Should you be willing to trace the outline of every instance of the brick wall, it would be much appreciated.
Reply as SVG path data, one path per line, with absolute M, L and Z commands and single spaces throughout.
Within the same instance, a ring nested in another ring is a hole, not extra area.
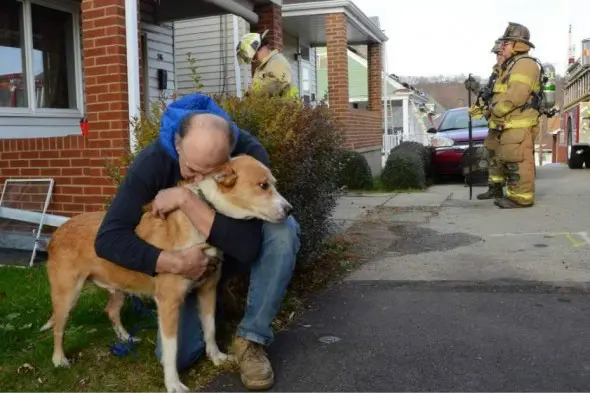
M 269 31 L 266 37 L 269 41 L 272 48 L 277 49 L 282 52 L 284 48 L 283 43 L 283 27 L 281 6 L 274 3 L 270 3 L 266 4 L 255 6 L 254 11 L 259 17 L 259 21 L 256 25 L 251 27 L 251 31 L 262 34 L 267 28 Z
M 343 129 L 346 147 L 353 149 L 360 149 L 382 145 L 382 81 L 381 74 L 382 70 L 381 49 L 381 44 L 373 44 L 368 46 L 368 76 L 369 110 L 350 108 L 349 97 L 349 79 L 347 37 L 347 19 L 344 13 L 334 13 L 325 16 L 327 48 L 328 92 L 329 106 Z
M 382 44 L 368 44 L 368 80 L 369 110 L 372 111 L 382 113 L 383 104 L 382 103 L 382 87 L 383 79 L 382 74 L 383 70 L 382 63 Z
M 86 112 L 89 122 L 89 138 L 80 135 L 48 138 L 0 140 L 0 155 L 1 183 L 7 177 L 50 177 L 55 179 L 55 187 L 50 209 L 52 213 L 69 216 L 85 211 L 90 211 L 103 208 L 105 200 L 113 194 L 115 189 L 106 172 L 105 164 L 114 157 L 120 157 L 129 144 L 126 52 L 124 0 L 82 0 L 82 39 L 86 105 Z
M 352 149 L 361 149 L 370 147 L 381 146 L 382 142 L 382 118 L 380 112 L 370 111 L 360 109 L 350 108 L 348 111 L 348 122 L 345 137 L 345 147 Z
M 336 13 L 325 15 L 327 65 L 328 73 L 328 89 L 329 107 L 333 111 L 336 119 L 344 126 L 348 123 L 349 103 L 348 57 L 347 52 L 347 21 L 344 13 Z

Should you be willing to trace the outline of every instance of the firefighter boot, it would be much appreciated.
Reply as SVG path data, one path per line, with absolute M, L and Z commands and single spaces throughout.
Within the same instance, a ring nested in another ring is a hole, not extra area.
M 502 198 L 503 196 L 503 189 L 501 184 L 493 184 L 489 186 L 488 191 L 481 193 L 476 196 L 478 200 L 487 200 L 497 198 Z
M 501 198 L 497 198 L 494 202 L 495 205 L 502 209 L 507 209 L 524 208 L 531 207 L 534 205 L 532 204 L 526 205 L 522 205 L 517 203 L 510 199 L 503 197 Z
M 265 351 L 262 345 L 245 339 L 241 337 L 236 337 L 233 346 L 233 351 L 239 364 L 241 380 L 243 384 L 248 390 L 255 391 L 267 390 L 273 386 L 274 382 L 274 373 L 271 364 Z

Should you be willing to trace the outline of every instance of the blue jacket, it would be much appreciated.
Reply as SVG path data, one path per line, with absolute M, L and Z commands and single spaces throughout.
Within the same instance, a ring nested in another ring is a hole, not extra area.
M 220 115 L 229 121 L 236 137 L 236 142 L 231 155 L 248 154 L 269 166 L 268 154 L 259 141 L 247 132 L 238 128 L 225 112 L 209 97 L 195 92 L 170 104 L 163 115 L 159 138 L 141 151 L 128 169 L 127 173 L 114 198 L 99 229 L 95 242 L 95 250 L 98 256 L 126 268 L 155 276 L 157 259 L 162 250 L 140 239 L 135 233 L 135 228 L 139 223 L 143 214 L 143 206 L 152 201 L 160 190 L 176 186 L 181 178 L 174 138 L 183 117 L 192 112 L 209 113 Z M 262 220 L 238 220 L 216 213 L 207 243 L 225 252 L 227 259 L 247 264 L 254 261 L 258 255 L 262 239 Z

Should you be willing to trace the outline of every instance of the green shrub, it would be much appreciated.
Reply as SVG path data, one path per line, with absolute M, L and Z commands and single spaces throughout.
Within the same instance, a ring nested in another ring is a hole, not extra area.
M 381 183 L 383 188 L 388 191 L 399 190 L 422 189 L 426 188 L 426 174 L 423 157 L 418 153 L 409 149 L 393 149 L 389 155 L 381 175 Z
M 372 172 L 368 163 L 364 155 L 355 151 L 345 150 L 341 152 L 340 158 L 342 167 L 339 182 L 340 186 L 346 187 L 353 190 L 369 190 L 373 188 L 373 181 Z

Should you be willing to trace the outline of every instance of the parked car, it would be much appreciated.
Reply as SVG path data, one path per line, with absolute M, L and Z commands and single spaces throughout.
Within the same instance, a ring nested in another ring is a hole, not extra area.
M 435 176 L 448 175 L 462 175 L 462 163 L 463 155 L 469 146 L 469 135 L 468 124 L 469 118 L 467 106 L 448 110 L 443 115 L 437 127 L 434 127 L 427 130 L 428 134 L 436 134 L 431 138 L 432 156 L 432 171 Z M 484 140 L 488 133 L 488 125 L 487 121 L 484 117 L 483 119 L 472 119 L 472 146 L 476 147 L 483 146 Z

